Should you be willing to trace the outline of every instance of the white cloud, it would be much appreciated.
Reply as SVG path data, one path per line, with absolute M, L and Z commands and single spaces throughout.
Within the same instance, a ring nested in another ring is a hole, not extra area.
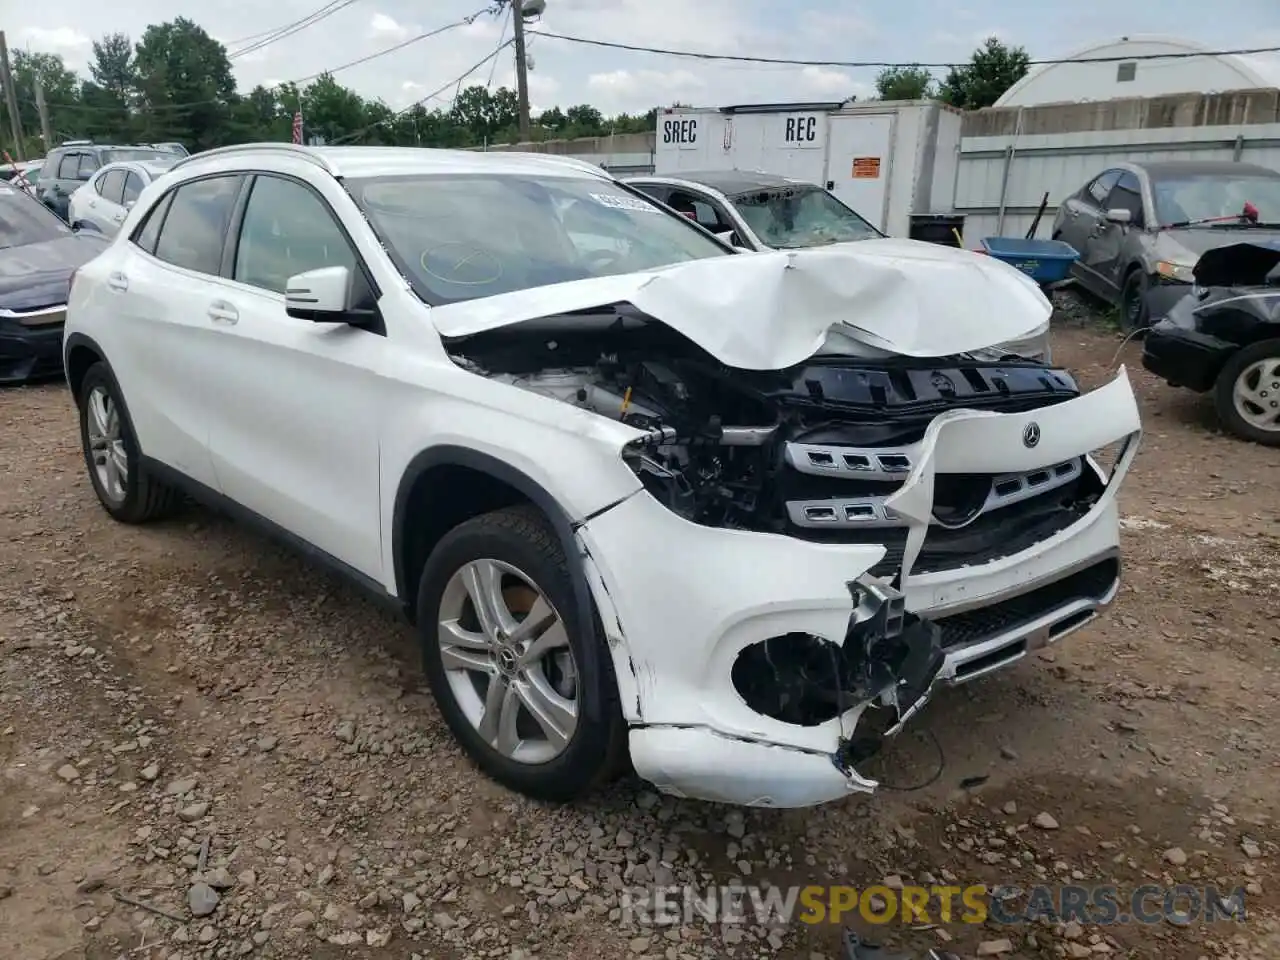
M 34 49 L 47 49 L 57 52 L 67 52 L 89 47 L 92 41 L 90 37 L 69 27 L 46 28 L 34 26 L 23 28 L 19 35 Z
M 879 69 L 784 66 L 676 57 L 571 43 L 538 35 L 538 30 L 634 45 L 709 53 L 816 60 L 964 61 L 992 31 L 1044 58 L 1114 35 L 1140 31 L 1150 22 L 1198 23 L 1196 39 L 1216 49 L 1240 46 L 1238 19 L 1203 19 L 1203 0 L 1134 0 L 1120 9 L 1112 0 L 1074 0 L 1070 19 L 1044 18 L 1038 6 L 1003 0 L 959 0 L 960 10 L 936 0 L 794 0 L 787 4 L 766 0 L 550 0 L 542 22 L 529 25 L 528 42 L 536 66 L 529 76 L 534 110 L 589 102 L 605 113 L 637 113 L 678 100 L 702 106 L 795 100 L 828 100 L 868 92 Z M 62 54 L 68 67 L 86 75 L 93 40 L 119 30 L 138 42 L 149 26 L 186 16 L 216 37 L 237 40 L 307 16 L 318 6 L 315 0 L 278 0 L 266 9 L 251 0 L 134 0 L 127 4 L 106 4 L 99 0 L 61 0 L 56 21 L 41 4 L 14 0 L 3 8 L 11 48 Z M 486 0 L 376 0 L 349 6 L 231 63 L 241 90 L 269 81 L 300 79 L 382 51 L 415 35 L 460 21 L 484 5 Z M 401 107 L 440 87 L 447 107 L 459 76 L 512 35 L 505 16 L 482 15 L 470 26 L 460 27 L 334 74 L 337 80 L 362 95 Z M 509 47 L 463 82 L 513 87 L 513 57 Z M 1260 36 L 1270 24 L 1258 23 Z
M 370 33 L 376 37 L 396 39 L 405 39 L 409 34 L 409 29 L 399 23 L 391 17 L 381 12 L 376 12 L 371 19 L 369 27 Z
M 849 74 L 841 70 L 812 66 L 807 66 L 801 69 L 800 77 L 806 88 L 818 93 L 836 95 L 842 98 L 850 95 L 857 84 Z

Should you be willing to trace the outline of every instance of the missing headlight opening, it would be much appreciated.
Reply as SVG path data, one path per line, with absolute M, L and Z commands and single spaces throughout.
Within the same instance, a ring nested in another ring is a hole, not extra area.
M 623 455 L 649 493 L 680 516 L 698 524 L 784 534 L 816 542 L 882 545 L 888 552 L 873 573 L 892 577 L 901 564 L 908 526 L 884 505 L 909 475 L 915 450 L 931 421 L 945 411 L 962 408 L 1013 413 L 1074 399 L 1080 392 L 1071 374 L 1036 362 L 969 354 L 927 360 L 866 350 L 866 356 L 818 354 L 790 369 L 761 371 L 728 367 L 667 326 L 622 303 L 611 308 L 541 319 L 449 341 L 454 361 L 478 374 L 627 423 L 646 432 Z M 933 523 L 914 571 L 940 571 L 1009 552 L 1009 539 L 1030 545 L 1071 524 L 1088 510 L 1103 488 L 1094 470 L 1079 458 L 1021 475 L 938 475 Z

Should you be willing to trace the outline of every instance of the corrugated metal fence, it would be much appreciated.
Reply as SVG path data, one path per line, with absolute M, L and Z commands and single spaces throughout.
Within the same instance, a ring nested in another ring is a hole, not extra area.
M 1059 203 L 1113 163 L 1184 159 L 1247 161 L 1280 170 L 1280 92 L 1273 88 L 1209 94 L 1193 93 L 1093 102 L 1050 104 L 1032 107 L 990 108 L 965 114 L 954 201 L 955 213 L 965 214 L 965 245 L 975 248 L 985 236 L 1020 236 L 1026 232 L 1046 191 L 1049 201 L 1037 235 L 1048 236 Z

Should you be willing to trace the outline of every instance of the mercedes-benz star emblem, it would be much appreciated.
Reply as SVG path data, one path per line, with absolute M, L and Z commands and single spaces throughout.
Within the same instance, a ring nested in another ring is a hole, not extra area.
M 1040 426 L 1035 422 L 1030 422 L 1024 429 L 1022 435 L 1023 442 L 1026 447 L 1031 448 L 1035 447 L 1039 443 L 1041 436 Z

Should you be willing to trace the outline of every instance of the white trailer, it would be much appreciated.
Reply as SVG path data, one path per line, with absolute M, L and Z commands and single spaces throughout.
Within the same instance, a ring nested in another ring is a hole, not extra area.
M 912 219 L 952 214 L 957 178 L 962 112 L 933 101 L 874 101 L 865 103 L 804 103 L 743 105 L 720 108 L 669 108 L 658 113 L 654 165 L 658 176 L 700 170 L 751 170 L 792 177 L 824 186 L 849 206 L 889 235 L 913 236 Z

